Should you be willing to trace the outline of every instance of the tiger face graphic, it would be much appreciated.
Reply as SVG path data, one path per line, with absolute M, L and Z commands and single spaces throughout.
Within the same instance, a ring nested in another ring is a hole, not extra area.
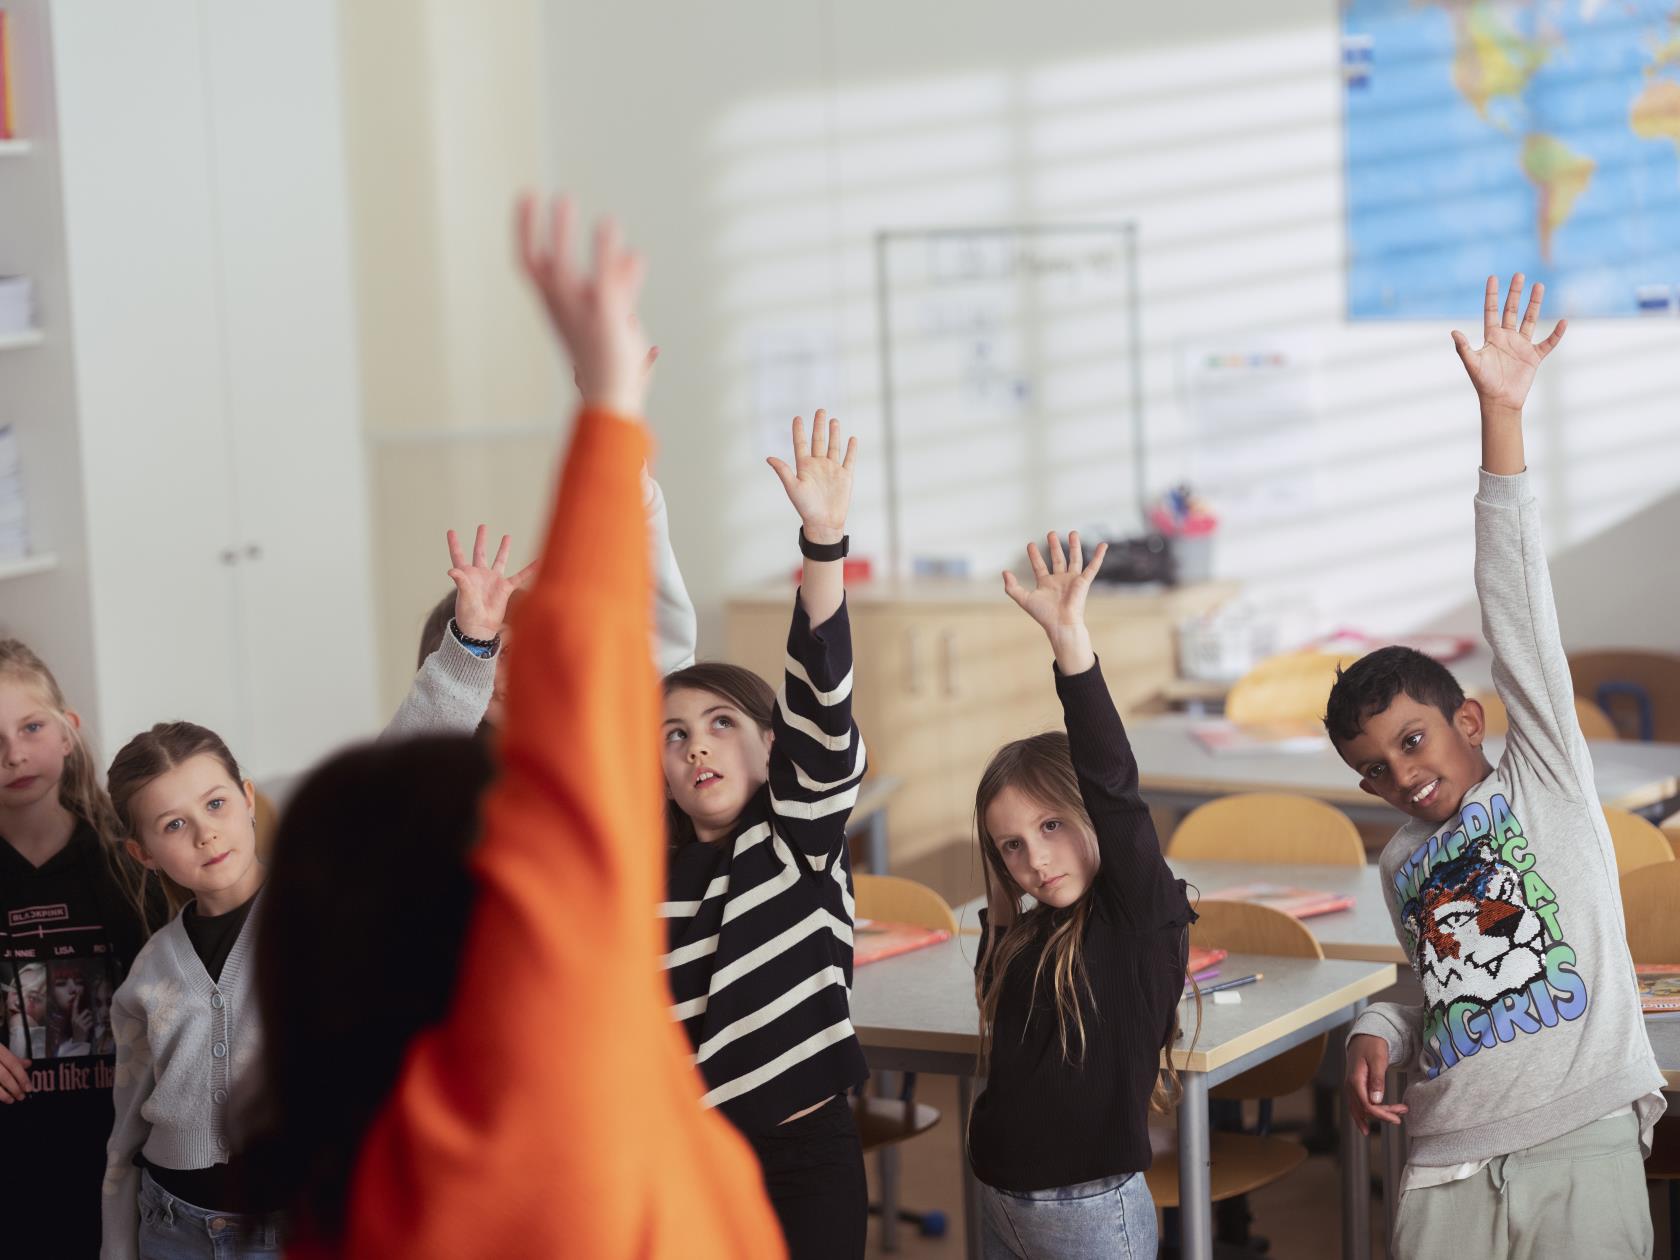
M 1403 909 L 1402 919 L 1414 945 L 1414 958 L 1429 1005 L 1437 1006 L 1468 998 L 1491 1006 L 1504 995 L 1520 995 L 1532 981 L 1544 975 L 1543 924 L 1524 899 L 1520 872 L 1498 858 L 1496 849 L 1484 839 L 1458 857 L 1435 867 Z

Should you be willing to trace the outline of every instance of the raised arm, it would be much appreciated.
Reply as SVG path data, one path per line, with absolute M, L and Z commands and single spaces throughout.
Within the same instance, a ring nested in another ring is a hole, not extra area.
M 820 872 L 844 846 L 846 824 L 866 768 L 866 752 L 852 716 L 853 660 L 849 621 L 844 600 L 843 558 L 819 559 L 808 554 L 788 638 L 784 676 L 775 707 L 769 783 L 778 828 Z M 834 549 L 844 540 L 857 446 L 855 437 L 842 447 L 840 424 L 818 409 L 809 441 L 801 417 L 793 419 L 794 468 L 775 458 L 769 460 L 801 518 L 801 535 L 806 544 Z
M 1494 654 L 1493 679 L 1509 713 L 1508 748 L 1526 759 L 1529 768 L 1565 797 L 1578 797 L 1591 788 L 1591 757 L 1580 728 L 1541 535 L 1538 507 L 1525 471 L 1522 428 L 1523 406 L 1540 365 L 1563 337 L 1568 322 L 1560 320 L 1548 337 L 1537 343 L 1531 340 L 1540 312 L 1544 286 L 1535 284 L 1526 307 L 1522 309 L 1523 275 L 1514 275 L 1502 310 L 1496 277 L 1488 277 L 1484 305 L 1484 346 L 1473 351 L 1463 334 L 1454 330 L 1453 339 L 1479 397 L 1481 415 L 1482 464 L 1475 506 L 1477 543 L 1475 577 L 1485 636 Z
M 447 629 L 440 644 L 421 665 L 401 705 L 384 731 L 385 738 L 473 733 L 482 722 L 494 692 L 499 647 L 468 647 L 452 628 Z M 487 554 L 488 527 L 479 524 L 470 557 L 453 529 L 445 535 L 451 564 L 448 575 L 456 588 L 453 622 L 463 636 L 481 642 L 494 642 L 500 636 L 513 592 L 525 585 L 537 569 L 534 563 L 509 576 L 506 570 L 512 541 L 504 534 L 493 559 Z
M 1066 551 L 1057 533 L 1047 535 L 1048 563 L 1035 542 L 1027 550 L 1036 584 L 1030 591 L 1009 572 L 1003 574 L 1006 593 L 1044 629 L 1054 654 L 1057 691 L 1062 703 L 1071 756 L 1085 807 L 1094 824 L 1100 859 L 1095 895 L 1122 922 L 1138 930 L 1188 921 L 1191 917 L 1182 886 L 1166 865 L 1148 808 L 1139 792 L 1137 763 L 1093 650 L 1085 618 L 1086 597 L 1106 554 L 1106 544 L 1100 544 L 1087 564 L 1077 532 L 1069 532 Z
M 679 567 L 670 536 L 667 508 L 661 487 L 644 468 L 642 477 L 643 505 L 652 550 L 655 585 L 654 620 L 655 660 L 662 676 L 693 665 L 696 656 L 698 629 L 696 612 Z
M 537 578 L 521 609 L 498 779 L 488 794 L 474 866 L 480 887 L 449 1018 L 417 1041 L 361 1155 L 342 1254 L 369 1257 L 452 1257 L 466 1254 L 776 1256 L 782 1250 L 755 1161 L 722 1117 L 699 1108 L 701 1086 L 679 1029 L 668 1020 L 655 909 L 663 883 L 656 682 L 646 643 L 652 588 L 639 480 L 649 441 L 639 421 L 642 342 L 631 315 L 643 268 L 609 224 L 597 231 L 593 274 L 580 274 L 569 261 L 572 208 L 561 202 L 548 241 L 537 240 L 529 200 L 521 218 L 525 267 L 574 361 L 586 405 L 577 420 Z

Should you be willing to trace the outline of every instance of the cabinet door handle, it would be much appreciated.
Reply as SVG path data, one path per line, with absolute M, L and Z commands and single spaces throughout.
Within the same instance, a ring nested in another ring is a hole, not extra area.
M 905 669 L 904 686 L 907 693 L 914 695 L 921 695 L 920 640 L 914 629 L 906 629 L 905 634 Z
M 244 549 L 244 557 L 251 560 L 260 560 L 262 557 L 262 549 L 260 545 L 255 543 L 248 543 Z
M 237 563 L 239 558 L 239 554 L 236 548 L 225 548 L 219 554 L 220 562 L 226 565 L 231 566 Z
M 943 631 L 940 637 L 941 651 L 941 665 L 944 694 L 948 697 L 956 697 L 958 689 L 956 638 L 955 631 Z

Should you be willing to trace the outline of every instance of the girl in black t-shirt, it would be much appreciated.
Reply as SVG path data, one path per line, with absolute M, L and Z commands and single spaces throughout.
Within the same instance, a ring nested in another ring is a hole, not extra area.
M 150 932 L 168 916 L 162 887 L 117 848 L 114 817 L 78 719 L 44 662 L 17 640 L 0 640 L 0 981 L 6 986 L 4 1035 L 0 1037 L 0 1183 L 17 1203 L 53 1204 L 53 1211 L 13 1213 L 4 1232 L 6 1253 L 80 1260 L 98 1253 L 100 1190 L 112 1117 L 110 1040 L 96 1036 L 96 995 L 113 992 Z

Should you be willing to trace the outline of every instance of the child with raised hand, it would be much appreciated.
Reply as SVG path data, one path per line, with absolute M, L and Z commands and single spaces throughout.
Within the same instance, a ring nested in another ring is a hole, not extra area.
M 377 743 L 336 756 L 301 784 L 282 821 L 259 952 L 268 1115 L 258 1147 L 294 1223 L 287 1256 L 424 1259 L 493 1256 L 755 1260 L 784 1254 L 751 1151 L 722 1117 L 700 1106 L 701 1081 L 670 1018 L 653 914 L 664 882 L 658 766 L 658 683 L 647 645 L 653 586 L 640 483 L 651 440 L 641 421 L 646 343 L 631 319 L 643 269 L 609 222 L 597 230 L 593 271 L 584 274 L 570 261 L 574 211 L 561 201 L 547 239 L 539 240 L 532 202 L 521 205 L 522 264 L 573 359 L 584 404 L 573 431 L 539 568 L 521 603 L 505 718 L 498 732 L 498 776 L 475 810 L 488 765 L 479 742 L 463 736 Z M 318 997 L 319 979 L 346 958 L 421 959 L 417 971 L 371 1001 Z M 343 1082 L 318 1067 L 329 1055 L 355 1056 Z M 344 866 L 370 877 L 346 888 L 332 878 Z
M 1544 287 L 1536 284 L 1524 309 L 1518 273 L 1501 308 L 1497 278 L 1487 280 L 1482 348 L 1455 330 L 1452 338 L 1481 403 L 1482 460 L 1476 499 L 1476 582 L 1497 692 L 1509 710 L 1509 734 L 1497 767 L 1484 755 L 1484 711 L 1440 664 L 1406 648 L 1382 648 L 1342 671 L 1329 697 L 1325 728 L 1364 789 L 1411 817 L 1381 854 L 1382 884 L 1396 932 L 1424 989 L 1424 1005 L 1374 1004 L 1356 1021 L 1347 1045 L 1346 1099 L 1362 1130 L 1408 1116 L 1409 1151 L 1392 1252 L 1399 1257 L 1650 1256 L 1652 1237 L 1642 1165 L 1653 1125 L 1663 1112 L 1662 1081 L 1645 1030 L 1626 941 L 1615 857 L 1578 719 L 1523 450 L 1522 410 L 1538 368 L 1565 335 L 1563 320 L 1543 341 L 1533 342 Z M 1385 1074 L 1391 1065 L 1411 1073 L 1404 1104 L 1384 1099 Z
M 7 1213 L 3 1247 L 10 1254 L 83 1260 L 98 1254 L 100 1186 L 112 1116 L 110 1047 L 90 1038 L 94 992 L 121 981 L 151 931 L 168 913 L 162 888 L 118 848 L 118 828 L 76 715 L 44 661 L 18 640 L 0 640 L 0 981 L 5 982 L 5 1030 L 0 1039 L 0 1181 L 9 1202 L 32 1207 Z
M 819 409 L 808 441 L 802 417 L 792 421 L 795 466 L 769 459 L 801 521 L 800 547 L 806 561 L 788 636 L 785 674 L 779 695 L 749 670 L 704 663 L 665 679 L 663 762 L 673 840 L 665 906 L 672 1016 L 682 1022 L 708 1087 L 703 1103 L 722 1110 L 753 1143 L 792 1258 L 862 1256 L 867 1228 L 867 1192 L 861 1148 L 846 1093 L 868 1077 L 849 1013 L 854 908 L 845 827 L 866 767 L 865 749 L 851 715 L 852 653 L 842 572 L 857 439 L 843 444 L 840 426 Z
M 430 612 L 421 633 L 417 673 L 409 691 L 384 733 L 388 737 L 475 732 L 481 727 L 495 729 L 505 702 L 505 661 L 510 641 L 508 619 L 516 600 L 535 572 L 535 562 L 511 576 L 506 572 L 511 542 L 504 534 L 493 559 L 487 561 L 487 526 L 479 525 L 470 558 L 453 529 L 447 533 L 452 589 Z M 653 622 L 653 654 L 662 675 L 693 664 L 697 641 L 697 618 L 671 543 L 667 510 L 661 488 L 644 466 L 641 478 L 642 504 L 656 580 Z M 644 385 L 659 352 L 650 348 L 643 362 Z
M 1035 543 L 1027 549 L 1035 581 L 1030 591 L 1006 571 L 1005 592 L 1047 633 L 1066 728 L 1016 741 L 997 751 L 983 775 L 976 794 L 977 837 L 988 891 L 976 971 L 985 1088 L 973 1104 L 967 1152 L 982 1188 L 982 1254 L 989 1260 L 1084 1260 L 1088 1257 L 1156 1254 L 1155 1212 L 1143 1175 L 1151 1163 L 1148 1113 L 1169 1108 L 1177 1091 L 1176 1072 L 1161 1067 L 1162 1053 L 1174 1044 L 1193 913 L 1182 882 L 1171 875 L 1138 784 L 1138 766 L 1097 660 L 1084 619 L 1087 594 L 1104 558 L 1105 544 L 1085 563 L 1078 533 L 1068 534 L 1067 547 L 1051 532 L 1048 564 Z
M 265 871 L 257 856 L 254 789 L 221 738 L 201 726 L 177 722 L 156 725 L 120 749 L 107 775 L 112 804 L 133 858 L 160 875 L 185 906 L 143 948 L 111 1003 L 116 1049 L 115 1119 L 107 1149 L 101 1257 L 107 1260 L 146 1256 L 225 1258 L 279 1254 L 276 1219 L 237 1211 L 245 1193 L 236 1145 L 233 1107 L 247 1070 L 260 1052 L 261 1028 L 252 996 L 253 948 Z

